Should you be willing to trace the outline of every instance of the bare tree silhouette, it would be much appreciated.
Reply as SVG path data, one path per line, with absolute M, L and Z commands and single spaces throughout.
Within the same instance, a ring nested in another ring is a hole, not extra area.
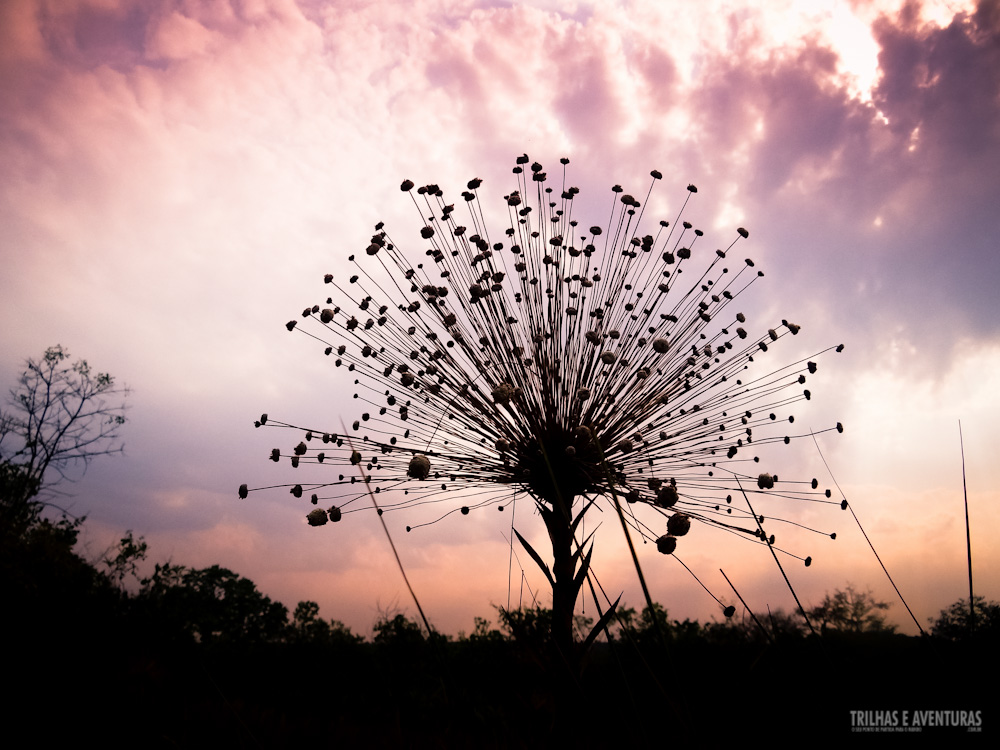
M 7 405 L 0 412 L 0 488 L 3 509 L 10 523 L 17 515 L 22 523 L 34 520 L 47 502 L 37 498 L 41 490 L 54 490 L 61 484 L 79 477 L 93 458 L 121 453 L 123 449 L 119 431 L 126 420 L 128 388 L 117 385 L 112 375 L 93 371 L 86 360 L 69 361 L 69 352 L 59 345 L 47 349 L 40 359 L 28 359 L 16 386 L 11 389 Z

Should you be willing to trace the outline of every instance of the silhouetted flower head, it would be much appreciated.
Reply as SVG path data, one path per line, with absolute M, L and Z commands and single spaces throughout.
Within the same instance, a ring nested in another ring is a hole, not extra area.
M 800 326 L 782 321 L 755 338 L 742 326 L 748 318 L 736 307 L 738 297 L 762 276 L 751 260 L 735 256 L 734 247 L 750 235 L 740 226 L 723 248 L 713 248 L 682 214 L 697 189 L 689 184 L 677 215 L 649 222 L 644 204 L 615 185 L 609 214 L 600 225 L 580 224 L 573 216 L 578 188 L 567 186 L 565 158 L 561 183 L 553 185 L 540 164 L 518 157 L 513 188 L 504 198 L 508 217 L 502 229 L 489 228 L 479 199 L 480 179 L 471 180 L 458 200 L 450 203 L 439 186 L 401 183 L 424 222 L 419 231 L 396 242 L 380 222 L 338 272 L 325 275 L 330 297 L 309 306 L 286 327 L 320 342 L 333 367 L 351 374 L 359 406 L 350 428 L 299 428 L 263 415 L 257 425 L 305 432 L 271 455 L 290 458 L 297 467 L 320 463 L 329 474 L 294 487 L 337 502 L 329 517 L 370 507 L 369 492 L 380 493 L 379 508 L 389 513 L 430 502 L 448 502 L 441 515 L 503 505 L 527 496 L 545 508 L 566 507 L 596 496 L 626 500 L 629 524 L 669 555 L 697 521 L 763 538 L 754 516 L 732 504 L 737 492 L 781 491 L 783 497 L 812 500 L 816 487 L 782 483 L 756 466 L 755 445 L 789 441 L 790 408 L 810 395 L 802 385 L 817 366 L 810 360 L 771 370 L 757 362 Z M 307 517 L 311 525 L 325 525 L 328 512 L 315 508 Z M 662 175 L 654 169 L 645 201 Z

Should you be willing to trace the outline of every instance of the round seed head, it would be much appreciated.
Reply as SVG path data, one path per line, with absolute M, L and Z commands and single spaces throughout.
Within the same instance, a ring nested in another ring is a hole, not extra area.
M 657 550 L 662 554 L 667 555 L 671 554 L 675 551 L 677 544 L 677 540 L 675 537 L 668 535 L 663 535 L 656 540 Z
M 311 511 L 306 517 L 309 525 L 312 526 L 323 526 L 329 521 L 328 516 L 325 510 L 317 508 Z
M 429 476 L 431 464 L 429 458 L 425 455 L 419 454 L 412 457 L 410 461 L 407 473 L 409 477 L 420 480 L 424 480 Z
M 691 525 L 690 517 L 686 514 L 682 513 L 676 513 L 668 519 L 668 533 L 675 536 L 684 536 L 689 532 Z
M 679 500 L 679 496 L 676 488 L 671 484 L 664 484 L 657 492 L 654 504 L 663 508 L 669 508 L 674 506 Z
M 505 382 L 498 385 L 492 390 L 492 397 L 495 403 L 499 405 L 506 405 L 516 395 L 516 389 L 510 384 Z

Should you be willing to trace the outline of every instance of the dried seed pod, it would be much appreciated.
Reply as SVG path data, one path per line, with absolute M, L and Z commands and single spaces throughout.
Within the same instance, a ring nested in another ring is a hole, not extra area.
M 424 480 L 429 476 L 431 464 L 429 458 L 425 455 L 419 454 L 412 457 L 408 465 L 407 475 L 413 479 Z
M 675 551 L 677 544 L 677 540 L 675 537 L 668 535 L 661 535 L 656 541 L 657 550 L 662 554 L 667 555 L 671 554 Z
M 654 502 L 658 507 L 665 508 L 670 508 L 677 504 L 679 497 L 676 487 L 670 484 L 666 484 L 659 489 Z
M 669 534 L 676 536 L 684 536 L 690 531 L 691 523 L 691 519 L 687 514 L 681 513 L 676 513 L 668 519 L 667 529 Z
M 510 383 L 501 383 L 494 388 L 492 392 L 492 397 L 495 403 L 499 405 L 504 405 L 509 403 L 511 399 L 515 396 L 516 390 Z
M 325 510 L 317 508 L 309 512 L 306 517 L 309 525 L 312 526 L 324 526 L 328 521 L 328 516 Z

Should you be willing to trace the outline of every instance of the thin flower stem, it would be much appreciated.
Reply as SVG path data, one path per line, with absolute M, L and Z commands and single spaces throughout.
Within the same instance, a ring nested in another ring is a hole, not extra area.
M 378 517 L 391 548 L 398 567 L 405 583 L 419 613 L 426 630 L 429 638 L 433 639 L 434 633 L 411 584 L 406 573 L 397 549 L 383 517 L 383 513 L 379 507 L 373 493 L 369 490 L 368 494 Z M 359 465 L 358 470 L 364 479 L 363 469 L 362 471 Z M 348 438 L 352 451 L 353 447 Z
M 842 507 L 850 511 L 858 527 L 887 578 L 922 635 L 927 635 L 919 621 L 915 616 L 893 579 L 863 527 L 851 504 L 847 500 L 828 463 L 814 435 L 813 441 L 823 463 L 842 498 Z
M 773 643 L 773 639 L 770 633 L 759 621 L 751 608 L 747 604 L 739 592 L 722 569 L 720 567 L 720 572 L 726 580 L 747 612 L 748 612 L 755 623 L 768 640 L 768 641 Z
M 817 634 L 802 605 L 775 552 L 772 543 L 767 543 L 768 548 L 784 580 L 798 607 L 799 611 L 810 630 L 814 635 Z M 756 521 L 762 538 L 766 539 L 765 533 L 759 519 L 754 510 L 745 491 L 737 478 L 737 482 L 747 504 Z

